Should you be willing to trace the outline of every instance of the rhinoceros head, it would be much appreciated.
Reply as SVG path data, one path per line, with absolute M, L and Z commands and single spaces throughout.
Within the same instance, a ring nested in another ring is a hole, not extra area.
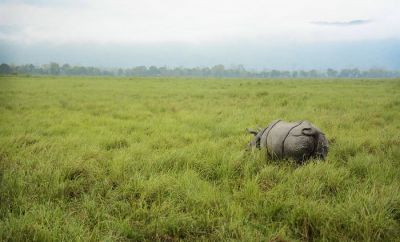
M 327 140 L 324 134 L 322 132 L 318 134 L 317 139 L 317 145 L 316 147 L 314 156 L 317 158 L 325 160 L 326 157 L 329 149 L 329 145 Z
M 263 133 L 263 129 L 259 128 L 256 129 L 258 130 L 251 129 L 247 129 L 248 132 L 254 135 L 253 139 L 249 142 L 248 147 L 251 148 L 260 148 L 260 145 L 261 137 Z

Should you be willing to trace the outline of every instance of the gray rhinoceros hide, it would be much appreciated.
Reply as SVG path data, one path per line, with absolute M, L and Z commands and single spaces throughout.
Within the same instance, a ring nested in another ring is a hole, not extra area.
M 316 158 L 325 159 L 328 152 L 328 142 L 324 134 L 316 127 L 307 121 L 302 121 L 290 123 L 280 120 L 276 120 L 270 124 L 267 128 L 256 131 L 249 130 L 250 133 L 254 134 L 254 138 L 249 144 L 249 146 L 264 149 L 266 149 L 269 155 L 275 158 L 291 158 L 297 161 L 303 161 L 312 158 Z

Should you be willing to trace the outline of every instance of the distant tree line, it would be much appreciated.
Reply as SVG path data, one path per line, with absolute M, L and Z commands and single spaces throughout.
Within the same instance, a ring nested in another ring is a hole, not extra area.
M 192 68 L 184 67 L 177 67 L 173 68 L 152 66 L 137 66 L 130 68 L 104 68 L 81 66 L 72 66 L 68 64 L 59 65 L 58 63 L 52 62 L 52 63 L 36 66 L 32 64 L 20 65 L 10 65 L 4 63 L 0 65 L 0 75 L 54 75 L 77 76 L 172 76 L 213 77 L 244 77 L 267 78 L 389 78 L 400 77 L 400 70 L 388 70 L 380 68 L 371 68 L 367 70 L 361 70 L 357 68 L 349 68 L 338 70 L 330 68 L 324 71 L 318 70 L 294 70 L 290 71 L 280 70 L 246 70 L 243 65 L 238 65 L 227 68 L 223 65 L 216 65 L 212 67 L 196 67 Z

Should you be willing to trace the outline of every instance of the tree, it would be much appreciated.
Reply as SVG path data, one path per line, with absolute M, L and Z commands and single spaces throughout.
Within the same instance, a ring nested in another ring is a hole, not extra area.
M 319 74 L 317 70 L 313 69 L 309 71 L 309 77 L 315 78 L 320 76 L 319 75 Z
M 60 68 L 58 64 L 58 63 L 53 62 L 51 63 L 50 64 L 50 74 L 53 75 L 59 75 L 60 73 Z
M 152 75 L 159 75 L 160 73 L 157 67 L 155 66 L 150 66 L 148 70 L 149 74 Z
M 211 68 L 212 75 L 220 77 L 224 75 L 225 68 L 224 65 L 220 64 L 219 65 L 215 65 L 215 66 Z
M 119 76 L 123 76 L 124 74 L 124 70 L 121 68 L 119 68 L 117 72 L 118 77 Z
M 137 66 L 132 69 L 132 74 L 136 76 L 143 76 L 147 74 L 147 67 L 145 66 Z
M 328 77 L 337 77 L 338 72 L 336 70 L 329 68 L 326 72 Z
M 11 74 L 12 70 L 11 70 L 10 66 L 4 63 L 0 65 L 0 74 Z
M 356 78 L 360 77 L 361 75 L 361 73 L 359 69 L 357 68 L 353 68 L 351 71 L 351 77 Z
M 271 71 L 270 75 L 273 79 L 274 78 L 280 77 L 281 72 L 279 70 L 275 70 L 275 69 Z
M 69 75 L 70 74 L 71 66 L 68 64 L 63 64 L 61 68 L 61 73 L 65 75 Z

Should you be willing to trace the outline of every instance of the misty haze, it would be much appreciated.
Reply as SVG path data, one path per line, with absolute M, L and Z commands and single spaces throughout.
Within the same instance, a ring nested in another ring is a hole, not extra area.
M 297 241 L 400 241 L 400 0 L 394 0 L 168 0 L 97 0 L 0 0 L 0 241 L 267 241 L 274 242 Z

